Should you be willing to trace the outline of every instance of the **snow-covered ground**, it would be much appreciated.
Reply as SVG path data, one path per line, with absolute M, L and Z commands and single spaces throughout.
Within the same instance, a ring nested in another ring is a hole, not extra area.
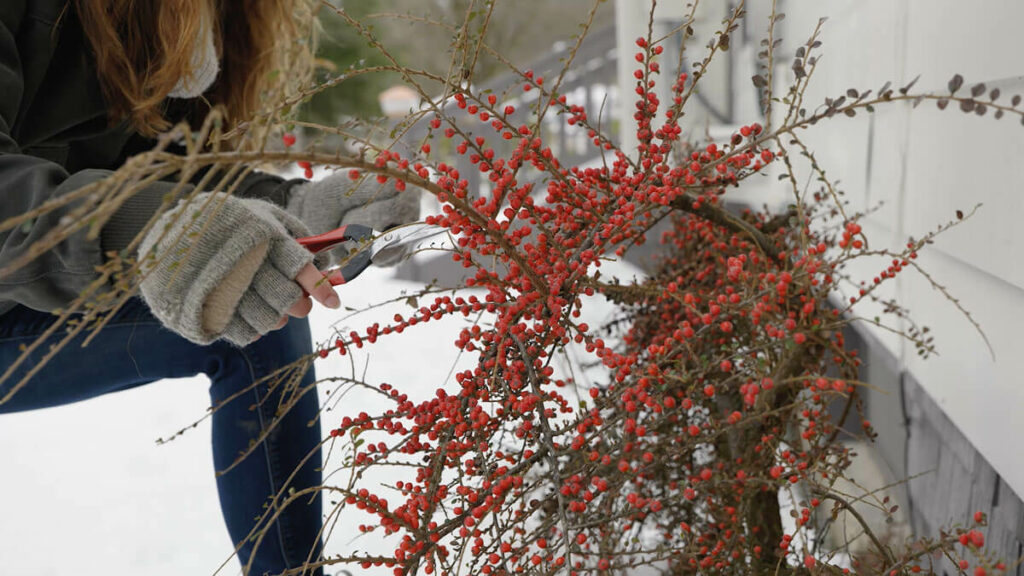
M 201 417 L 208 404 L 206 377 L 161 381 L 144 387 L 77 404 L 32 412 L 0 416 L 0 576 L 172 576 L 213 574 L 233 550 L 219 512 L 209 445 L 209 421 L 204 421 L 174 441 L 160 446 L 154 442 Z M 418 326 L 390 341 L 384 339 L 347 357 L 333 355 L 317 364 L 318 377 L 362 374 L 368 382 L 392 382 L 427 397 L 444 382 L 459 359 L 454 343 L 461 317 Z M 360 328 L 376 321 L 385 323 L 397 312 L 408 313 L 410 307 L 398 297 L 419 287 L 412 283 L 393 279 L 393 271 L 369 268 L 359 279 L 341 290 L 343 305 L 358 309 L 396 297 L 399 301 L 346 319 L 350 312 L 316 308 L 310 317 L 316 341 L 330 341 L 335 328 Z M 355 550 L 389 552 L 394 549 L 372 535 L 358 538 L 357 522 L 369 519 L 350 516 L 353 521 L 337 525 L 327 545 L 327 554 L 351 553 Z M 382 406 L 376 395 L 351 391 L 325 417 L 325 426 L 331 426 L 345 415 Z M 609 315 L 609 306 L 601 300 L 586 307 L 588 321 L 594 326 Z M 629 279 L 633 270 L 626 265 L 613 264 L 602 269 Z M 237 562 L 233 559 L 221 574 L 239 574 Z M 334 386 L 320 385 L 322 399 Z M 337 461 L 326 463 L 328 471 L 340 465 Z

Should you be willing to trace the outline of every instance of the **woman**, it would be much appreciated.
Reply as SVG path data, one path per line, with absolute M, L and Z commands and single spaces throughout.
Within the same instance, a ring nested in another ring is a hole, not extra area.
M 231 469 L 217 478 L 223 515 L 243 566 L 251 563 L 251 574 L 279 573 L 319 557 L 320 498 L 304 499 L 283 510 L 271 524 L 255 526 L 273 495 L 320 484 L 318 408 L 312 369 L 301 378 L 301 398 L 290 398 L 260 379 L 312 351 L 307 316 L 314 300 L 335 308 L 339 299 L 295 237 L 322 232 L 352 221 L 379 228 L 417 218 L 416 197 L 362 188 L 349 191 L 345 175 L 310 184 L 252 172 L 230 196 L 203 192 L 163 215 L 142 240 L 137 256 L 155 255 L 137 298 L 123 308 L 85 349 L 73 340 L 15 394 L 11 388 L 42 355 L 41 351 L 0 385 L 0 412 L 20 411 L 77 401 L 167 378 L 207 373 L 213 405 L 213 455 L 217 470 Z M 105 177 L 134 154 L 152 148 L 155 134 L 184 119 L 197 123 L 212 105 L 224 106 L 230 122 L 242 121 L 254 112 L 282 47 L 295 40 L 296 27 L 290 26 L 295 0 L 182 0 L 158 2 L 123 0 L 6 0 L 0 10 L 0 223 Z M 125 251 L 171 191 L 190 193 L 162 180 L 145 187 L 116 211 L 95 240 L 80 232 L 0 279 L 0 366 L 5 369 L 54 321 L 50 311 L 66 306 L 95 278 L 106 254 Z M 0 234 L 0 268 L 15 260 L 74 208 L 74 202 Z M 184 259 L 164 256 L 177 253 L 173 242 L 178 235 L 191 247 Z M 248 536 L 255 527 L 266 532 L 258 548 Z M 269 434 L 241 461 L 230 467 L 269 428 Z M 295 404 L 284 416 L 274 410 L 285 401 Z M 180 235 L 190 226 L 203 231 L 198 237 Z

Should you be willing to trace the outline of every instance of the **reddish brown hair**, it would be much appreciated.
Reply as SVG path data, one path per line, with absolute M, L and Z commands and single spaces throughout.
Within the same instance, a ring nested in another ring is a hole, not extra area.
M 294 21 L 296 0 L 73 0 L 78 18 L 95 56 L 96 68 L 107 101 L 111 122 L 128 119 L 138 131 L 149 136 L 170 127 L 170 121 L 164 116 L 162 102 L 180 80 L 192 73 L 192 54 L 201 30 L 204 13 L 209 13 L 220 60 L 220 72 L 214 84 L 204 95 L 210 105 L 223 105 L 231 124 L 248 119 L 258 109 L 262 93 L 270 87 L 272 70 L 281 69 L 280 55 L 288 50 L 300 32 Z

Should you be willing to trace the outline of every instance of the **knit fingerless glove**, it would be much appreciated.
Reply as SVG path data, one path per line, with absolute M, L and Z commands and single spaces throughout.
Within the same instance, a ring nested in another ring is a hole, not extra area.
M 261 200 L 240 198 L 221 193 L 203 193 L 182 202 L 159 218 L 140 244 L 139 256 L 143 261 L 143 278 L 139 291 L 154 314 L 166 327 L 195 343 L 204 344 L 223 338 L 239 346 L 247 345 L 276 327 L 289 308 L 302 297 L 303 291 L 294 279 L 302 268 L 314 260 L 313 255 L 295 241 L 295 237 L 308 235 L 309 231 L 302 222 L 275 204 Z
M 394 187 L 367 181 L 356 183 L 351 181 L 346 173 L 338 172 L 321 180 L 302 183 L 294 186 L 291 190 L 286 210 L 307 225 L 313 234 L 321 234 L 347 224 L 358 224 L 370 227 L 378 231 L 383 231 L 395 226 L 416 221 L 419 217 L 420 193 L 415 189 L 399 192 Z M 333 263 L 345 257 L 345 248 L 341 247 L 331 251 Z

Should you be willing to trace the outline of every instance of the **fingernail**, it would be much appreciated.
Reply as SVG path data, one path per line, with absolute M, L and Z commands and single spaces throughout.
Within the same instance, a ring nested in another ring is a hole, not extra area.
M 327 297 L 325 301 L 325 305 L 330 308 L 335 309 L 340 306 L 340 301 L 337 295 L 333 293 Z

